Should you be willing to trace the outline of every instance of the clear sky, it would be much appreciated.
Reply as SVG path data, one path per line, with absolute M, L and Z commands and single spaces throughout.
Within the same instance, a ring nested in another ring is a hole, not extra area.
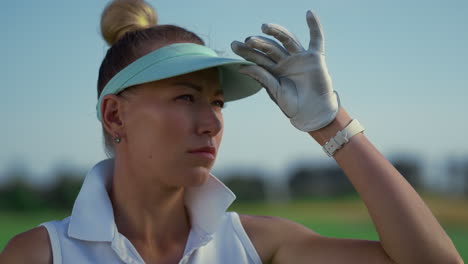
M 401 152 L 420 154 L 427 160 L 435 161 L 468 153 L 468 40 L 468 1 L 431 1 L 425 0 L 403 1 L 366 0 L 362 1 L 332 0 L 303 1 L 249 0 L 224 1 L 214 0 L 182 1 L 150 1 L 157 11 L 160 24 L 174 24 L 185 27 L 200 35 L 210 47 L 230 57 L 235 57 L 229 47 L 232 40 L 243 40 L 248 36 L 261 34 L 260 25 L 267 22 L 280 24 L 291 30 L 304 44 L 308 43 L 308 30 L 305 20 L 306 10 L 311 9 L 316 12 L 324 28 L 327 63 L 334 85 L 346 110 L 366 128 L 365 134 L 386 155 Z M 0 174 L 16 164 L 23 164 L 40 180 L 47 178 L 50 171 L 64 164 L 88 169 L 96 162 L 105 158 L 102 146 L 101 128 L 95 114 L 97 72 L 107 48 L 99 33 L 100 14 L 107 2 L 103 0 L 66 1 L 60 0 L 16 0 L 3 2 L 0 8 L 1 35 L 0 48 L 1 55 L 0 72 L 1 88 L 0 107 Z M 329 161 L 319 145 L 308 135 L 295 129 L 263 90 L 257 94 L 241 101 L 228 103 L 225 111 L 225 134 L 214 170 L 216 175 L 237 167 L 258 168 L 276 177 L 295 164 L 309 160 Z

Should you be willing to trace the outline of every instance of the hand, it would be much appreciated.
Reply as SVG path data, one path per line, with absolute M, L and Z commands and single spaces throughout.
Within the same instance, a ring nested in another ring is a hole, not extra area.
M 322 28 L 318 20 L 312 12 L 308 11 L 306 17 L 310 32 L 310 40 L 309 47 L 306 51 L 295 36 L 282 26 L 274 24 L 262 24 L 262 32 L 272 36 L 281 42 L 283 46 L 271 39 L 260 36 L 248 37 L 244 43 L 236 41 L 232 42 L 231 47 L 234 52 L 245 59 L 258 64 L 242 67 L 240 72 L 254 78 L 265 87 L 270 97 L 279 107 L 297 129 L 307 132 L 315 131 L 326 126 L 334 120 L 340 108 L 340 103 L 338 95 L 332 88 L 332 82 L 326 66 L 324 52 L 324 40 Z

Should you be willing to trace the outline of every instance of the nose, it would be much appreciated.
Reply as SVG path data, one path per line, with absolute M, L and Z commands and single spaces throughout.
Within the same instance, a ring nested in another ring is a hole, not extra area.
M 212 105 L 207 106 L 209 107 L 201 107 L 199 116 L 197 124 L 197 132 L 201 135 L 206 134 L 210 136 L 214 136 L 218 134 L 221 130 L 223 126 L 222 116 L 221 112 L 214 109 Z

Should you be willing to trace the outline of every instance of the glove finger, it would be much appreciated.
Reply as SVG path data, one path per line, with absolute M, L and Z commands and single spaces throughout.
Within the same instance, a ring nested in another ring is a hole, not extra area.
M 241 42 L 237 41 L 233 41 L 231 44 L 231 48 L 233 52 L 247 60 L 255 63 L 259 65 L 268 69 L 273 69 L 276 65 L 276 63 L 270 58 L 266 55 L 260 52 L 249 47 L 245 44 Z
M 256 80 L 258 82 L 267 90 L 267 92 L 272 100 L 277 104 L 278 104 L 277 95 L 280 89 L 280 87 L 279 83 L 273 75 L 265 69 L 259 66 L 255 65 L 250 65 L 246 66 L 242 66 L 239 70 L 240 73 L 245 74 Z
M 289 54 L 284 47 L 283 47 L 275 41 L 265 37 L 261 36 L 254 36 L 252 37 L 248 37 L 245 42 L 248 47 L 262 51 L 264 53 L 272 59 L 277 62 L 278 62 L 285 58 L 289 56 Z
M 324 36 L 321 24 L 320 23 L 317 16 L 310 10 L 308 12 L 307 10 L 306 18 L 310 33 L 309 51 L 310 50 L 316 50 L 321 53 L 324 54 Z
M 276 24 L 272 24 L 268 23 L 269 24 L 263 24 L 262 27 L 262 32 L 266 34 L 270 35 L 274 37 L 280 41 L 289 53 L 299 53 L 304 51 L 304 49 L 296 37 L 290 32 L 285 28 L 281 26 Z

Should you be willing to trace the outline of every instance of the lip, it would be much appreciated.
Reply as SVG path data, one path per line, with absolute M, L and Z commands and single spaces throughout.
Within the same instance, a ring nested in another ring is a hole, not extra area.
M 188 151 L 190 153 L 198 156 L 207 158 L 213 160 L 215 159 L 216 153 L 216 149 L 208 146 Z

